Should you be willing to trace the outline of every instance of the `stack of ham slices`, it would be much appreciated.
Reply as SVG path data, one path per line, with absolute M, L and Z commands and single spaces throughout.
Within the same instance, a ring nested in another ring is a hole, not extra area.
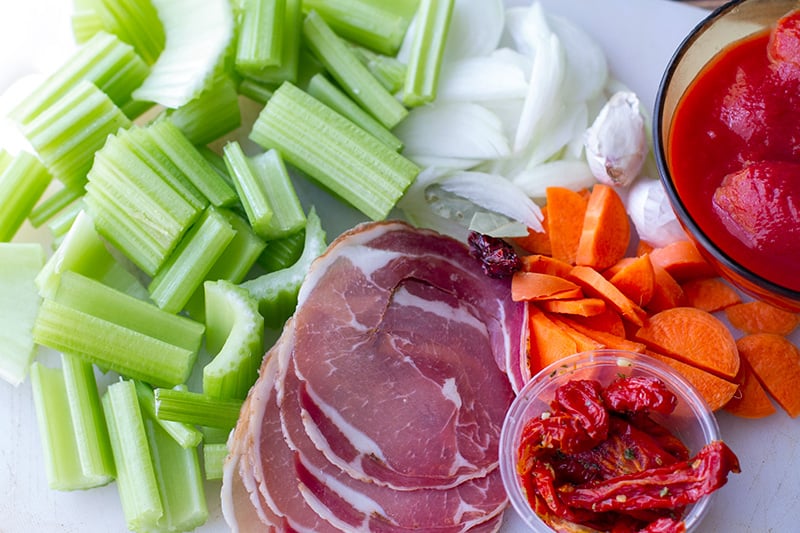
M 222 502 L 224 517 L 234 531 L 397 531 L 420 530 L 440 532 L 498 530 L 507 501 L 498 466 L 498 443 L 504 417 L 520 381 L 518 360 L 525 341 L 525 306 L 511 301 L 508 281 L 489 279 L 461 242 L 398 222 L 365 223 L 340 236 L 311 267 L 300 293 L 297 310 L 264 360 L 259 379 L 251 390 L 230 440 L 223 481 Z

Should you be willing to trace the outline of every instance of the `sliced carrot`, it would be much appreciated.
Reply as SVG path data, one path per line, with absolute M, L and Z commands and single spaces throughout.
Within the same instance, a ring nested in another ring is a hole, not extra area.
M 797 417 L 800 413 L 800 362 L 800 352 L 795 345 L 783 336 L 770 333 L 757 333 L 746 335 L 737 340 L 737 346 L 743 359 L 747 361 L 755 375 L 766 390 L 791 417 Z
M 716 277 L 710 278 L 702 278 L 686 281 L 681 286 L 685 299 L 686 305 L 704 310 L 710 312 L 716 312 L 741 302 L 739 294 L 728 284 L 720 278 Z
M 685 298 L 683 290 L 678 282 L 663 268 L 659 266 L 653 265 L 654 273 L 654 282 L 653 293 L 646 307 L 648 312 L 655 313 L 668 309 L 685 305 Z
M 725 410 L 739 417 L 752 419 L 759 418 L 763 418 L 774 414 L 776 410 L 766 391 L 756 378 L 752 370 L 746 360 L 742 358 L 739 374 L 735 380 L 739 385 L 739 389 L 732 399 L 724 406 Z
M 535 272 L 553 275 L 561 277 L 566 277 L 573 266 L 568 263 L 543 254 L 533 254 L 520 257 L 521 263 L 521 270 L 528 272 Z
M 626 296 L 609 281 L 604 278 L 597 270 L 587 266 L 574 266 L 567 278 L 581 286 L 585 294 L 601 298 L 611 307 L 620 313 L 624 318 L 637 325 L 642 326 L 647 315 L 642 309 Z
M 576 349 L 579 352 L 602 349 L 607 347 L 602 343 L 570 326 L 560 315 L 546 314 L 547 317 L 556 325 L 561 328 L 575 341 Z
M 636 252 L 637 256 L 652 252 L 655 247 L 651 244 L 645 241 L 640 240 L 637 245 Z
M 560 327 L 547 317 L 545 313 L 538 309 L 534 305 L 530 305 L 529 321 L 530 333 L 530 363 L 532 375 L 551 363 L 580 351 L 574 338 L 565 329 Z
M 771 333 L 785 336 L 792 332 L 800 323 L 800 314 L 789 312 L 762 301 L 754 301 L 732 305 L 726 308 L 725 313 L 732 326 L 741 331 L 748 334 L 755 333 Z
M 626 337 L 626 330 L 622 319 L 619 313 L 608 306 L 602 313 L 588 317 L 576 316 L 571 318 L 575 321 L 590 329 L 603 331 L 619 337 Z
M 534 254 L 552 255 L 552 251 L 550 237 L 547 231 L 547 206 L 542 206 L 541 211 L 543 216 L 542 221 L 543 231 L 538 232 L 528 227 L 528 235 L 513 239 L 514 243 L 527 252 Z
M 624 294 L 634 302 L 641 307 L 647 306 L 653 295 L 655 283 L 655 273 L 648 253 L 634 258 L 625 258 L 619 261 L 603 274 L 606 278 Z
M 581 288 L 576 284 L 561 277 L 552 275 L 532 272 L 516 271 L 512 277 L 511 284 L 511 290 L 512 300 L 517 301 L 524 301 L 550 299 L 573 298 L 578 298 L 583 296 Z
M 640 353 L 644 353 L 646 349 L 645 344 L 629 340 L 622 336 L 614 334 L 608 331 L 590 328 L 581 322 L 567 317 L 562 317 L 562 322 L 590 338 L 601 344 L 606 348 L 624 350 Z
M 547 231 L 550 237 L 552 257 L 571 264 L 575 263 L 579 243 L 583 229 L 583 223 L 588 203 L 588 199 L 582 194 L 563 187 L 547 187 L 546 192 L 546 198 L 548 214 L 548 220 Z
M 679 240 L 662 247 L 653 249 L 650 253 L 651 259 L 654 265 L 664 268 L 672 277 L 681 282 L 691 279 L 716 276 L 716 272 L 711 264 L 702 256 L 693 242 L 688 240 Z
M 717 411 L 730 402 L 740 387 L 736 383 L 722 378 L 699 368 L 663 354 L 656 351 L 648 350 L 646 354 L 677 370 L 688 382 L 693 385 L 708 404 L 712 411 Z
M 576 254 L 576 264 L 590 266 L 598 270 L 602 270 L 611 266 L 624 257 L 630 243 L 631 229 L 625 206 L 615 189 L 608 185 L 602 184 L 594 184 L 588 201 L 579 242 Z
M 539 306 L 545 311 L 553 313 L 575 315 L 587 317 L 597 315 L 605 311 L 606 305 L 604 300 L 597 298 L 577 298 L 579 299 L 549 300 L 540 302 Z
M 698 367 L 727 379 L 734 379 L 739 370 L 740 362 L 736 342 L 726 325 L 712 314 L 692 307 L 675 307 L 652 315 L 644 326 L 637 331 L 634 338 L 646 344 L 650 349 Z

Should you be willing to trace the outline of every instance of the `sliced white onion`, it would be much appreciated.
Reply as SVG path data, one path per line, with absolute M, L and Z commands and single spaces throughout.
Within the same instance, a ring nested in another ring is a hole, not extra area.
M 412 155 L 406 154 L 409 159 L 422 168 L 436 167 L 451 170 L 465 170 L 470 169 L 482 163 L 482 160 L 478 159 L 443 157 L 423 155 Z
M 661 247 L 678 240 L 685 240 L 687 237 L 676 217 L 661 183 L 656 179 L 640 178 L 634 182 L 629 191 L 626 203 L 629 214 L 639 236 L 643 240 L 656 247 Z
M 546 18 L 552 30 L 558 37 L 565 51 L 567 68 L 565 73 L 564 90 L 561 96 L 566 100 L 576 102 L 583 102 L 600 94 L 608 78 L 608 65 L 604 53 L 597 43 L 583 30 L 567 19 L 559 16 L 550 15 Z
M 444 53 L 443 61 L 447 63 L 465 58 L 486 56 L 498 47 L 505 23 L 505 10 L 503 0 L 455 0 Z
M 512 181 L 526 194 L 532 198 L 544 199 L 546 195 L 546 188 L 552 186 L 560 186 L 575 190 L 591 187 L 596 181 L 587 163 L 582 160 L 557 160 L 529 168 L 513 176 Z
M 528 85 L 525 71 L 522 65 L 522 61 L 513 56 L 520 54 L 512 50 L 502 49 L 487 56 L 467 58 L 452 62 L 443 66 L 437 96 L 437 102 L 454 101 L 472 101 L 477 102 L 490 100 L 521 99 L 525 97 Z
M 553 158 L 575 139 L 576 134 L 582 134 L 588 126 L 588 110 L 586 105 L 581 103 L 575 103 L 571 105 L 562 107 L 559 120 L 555 121 L 547 131 L 536 143 L 532 145 L 527 166 L 532 167 L 537 166 Z

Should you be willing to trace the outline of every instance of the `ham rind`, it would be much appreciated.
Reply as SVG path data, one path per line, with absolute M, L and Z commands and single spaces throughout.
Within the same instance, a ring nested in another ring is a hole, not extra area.
M 300 396 L 306 432 L 329 461 L 353 477 L 402 490 L 451 488 L 470 479 L 485 477 L 497 467 L 499 435 L 505 413 L 515 395 L 505 371 L 506 362 L 519 357 L 525 306 L 511 301 L 508 282 L 487 277 L 463 244 L 432 232 L 415 229 L 401 222 L 363 224 L 338 238 L 313 265 L 303 285 L 293 323 L 295 330 L 294 370 L 301 382 Z

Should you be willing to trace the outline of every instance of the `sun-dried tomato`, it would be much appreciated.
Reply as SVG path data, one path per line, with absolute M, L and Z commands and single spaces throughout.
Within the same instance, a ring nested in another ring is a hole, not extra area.
M 470 249 L 470 254 L 481 262 L 484 273 L 489 276 L 495 278 L 501 278 L 508 277 L 521 268 L 521 261 L 518 255 L 512 246 L 502 239 L 472 231 L 468 236 L 468 242 Z
M 599 443 L 608 436 L 609 416 L 608 412 L 604 406 L 602 397 L 603 391 L 601 385 L 596 380 L 572 380 L 556 390 L 553 407 L 558 411 L 576 418 L 583 427 L 589 437 Z
M 608 385 L 602 393 L 608 409 L 620 413 L 657 412 L 663 414 L 669 414 L 674 410 L 677 404 L 677 398 L 660 379 L 647 376 L 620 377 Z

